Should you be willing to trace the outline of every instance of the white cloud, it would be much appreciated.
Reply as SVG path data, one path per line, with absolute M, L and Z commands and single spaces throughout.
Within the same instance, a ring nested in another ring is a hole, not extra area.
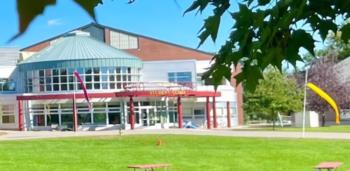
M 62 25 L 63 24 L 62 20 L 58 18 L 59 19 L 51 19 L 47 21 L 47 25 L 50 26 L 55 26 Z

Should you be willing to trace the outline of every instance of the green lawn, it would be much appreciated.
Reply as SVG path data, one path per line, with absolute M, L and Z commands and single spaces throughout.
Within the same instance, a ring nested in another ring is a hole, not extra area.
M 16 171 L 20 170 L 47 171 L 76 171 L 81 170 L 100 171 L 120 171 L 127 170 L 126 166 L 130 164 L 157 163 L 168 163 L 172 164 L 172 171 L 265 171 L 312 171 L 313 166 L 322 161 L 332 161 L 337 160 L 346 163 L 338 170 L 343 171 L 350 168 L 350 141 L 334 140 L 317 140 L 283 139 L 243 138 L 225 137 L 201 136 L 157 135 L 140 135 L 136 136 L 106 137 L 72 138 L 0 142 L 0 171 L 12 170 Z M 158 138 L 162 140 L 162 146 L 156 146 L 156 142 Z
M 334 126 L 329 126 L 314 128 L 306 128 L 306 131 L 309 132 L 346 132 L 350 133 L 350 125 L 332 125 Z M 275 129 L 275 131 L 302 131 L 302 128 L 290 127 L 286 127 L 282 128 L 278 126 L 276 126 Z M 269 126 L 270 127 L 257 127 L 246 129 L 234 129 L 237 130 L 255 130 L 268 131 L 272 131 L 273 129 L 273 128 Z

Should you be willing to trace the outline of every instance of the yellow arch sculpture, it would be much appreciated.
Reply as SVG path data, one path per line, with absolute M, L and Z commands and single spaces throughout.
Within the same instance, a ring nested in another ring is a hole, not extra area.
M 336 114 L 336 124 L 339 124 L 340 122 L 339 110 L 338 106 L 334 100 L 325 92 L 320 88 L 314 84 L 312 83 L 307 83 L 307 87 L 309 88 L 326 101 L 327 101 L 329 105 L 333 108 Z

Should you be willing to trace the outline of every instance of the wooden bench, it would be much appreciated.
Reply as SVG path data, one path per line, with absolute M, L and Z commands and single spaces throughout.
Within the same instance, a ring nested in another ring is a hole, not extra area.
M 323 162 L 314 167 L 314 169 L 318 170 L 320 171 L 324 169 L 329 171 L 334 170 L 335 170 L 343 164 L 340 162 Z
M 130 165 L 127 167 L 135 170 L 133 171 L 136 171 L 138 169 L 143 169 L 145 171 L 153 171 L 158 168 L 163 168 L 165 170 L 171 165 L 169 164 L 143 164 L 141 165 Z

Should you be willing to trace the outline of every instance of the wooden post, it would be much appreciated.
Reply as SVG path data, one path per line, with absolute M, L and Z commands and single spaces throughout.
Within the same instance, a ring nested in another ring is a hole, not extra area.
M 227 127 L 230 128 L 231 126 L 231 120 L 230 107 L 230 103 L 231 102 L 227 101 L 227 106 L 226 104 L 227 108 Z
M 130 96 L 130 103 L 129 101 L 130 105 L 129 103 L 130 107 L 129 105 L 130 109 L 130 115 L 129 117 L 131 129 L 133 130 L 135 125 L 135 118 L 134 107 L 134 103 L 133 98 L 134 97 Z

